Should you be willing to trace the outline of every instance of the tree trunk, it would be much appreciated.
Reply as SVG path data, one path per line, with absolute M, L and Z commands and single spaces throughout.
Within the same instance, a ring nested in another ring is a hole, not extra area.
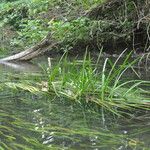
M 43 40 L 36 45 L 21 52 L 5 58 L 1 59 L 0 61 L 24 61 L 29 60 L 39 55 L 52 48 L 53 47 L 54 47 L 59 43 L 53 40 L 52 39 L 50 32 Z

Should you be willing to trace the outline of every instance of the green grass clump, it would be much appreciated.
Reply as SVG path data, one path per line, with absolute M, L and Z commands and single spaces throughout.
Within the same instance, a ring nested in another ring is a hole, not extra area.
M 107 109 L 112 112 L 117 114 L 122 110 L 131 110 L 134 108 L 149 109 L 149 106 L 146 104 L 150 102 L 150 100 L 148 97 L 149 91 L 144 90 L 140 87 L 144 85 L 148 87 L 150 83 L 149 81 L 135 80 L 127 80 L 123 82 L 122 78 L 125 74 L 128 69 L 132 68 L 133 62 L 129 64 L 129 56 L 127 56 L 121 65 L 117 65 L 117 64 L 123 53 L 119 56 L 113 65 L 107 57 L 104 63 L 102 70 L 98 70 L 98 65 L 99 59 L 96 64 L 92 62 L 90 56 L 85 55 L 83 61 L 79 62 L 80 61 L 69 62 L 65 59 L 61 59 L 57 66 L 49 70 L 48 75 L 49 73 L 49 79 L 48 83 L 49 87 L 49 91 L 54 93 L 60 97 L 65 97 L 68 99 L 81 103 L 95 104 Z M 112 68 L 107 69 L 108 64 Z

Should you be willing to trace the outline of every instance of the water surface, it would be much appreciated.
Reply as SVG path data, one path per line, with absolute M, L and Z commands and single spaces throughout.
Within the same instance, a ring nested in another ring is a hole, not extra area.
M 47 57 L 42 59 L 37 59 L 30 63 L 4 63 L 0 65 L 0 74 L 1 72 L 0 81 L 0 150 L 49 150 L 60 150 L 64 149 L 73 150 L 122 150 L 146 150 L 150 149 L 150 116 L 149 112 L 135 112 L 132 117 L 118 117 L 108 113 L 101 115 L 103 110 L 99 108 L 93 109 L 89 106 L 84 106 L 70 102 L 63 98 L 45 94 L 35 93 L 33 94 L 20 89 L 13 89 L 2 85 L 10 81 L 16 83 L 34 81 L 40 82 L 45 81 L 47 77 L 43 70 L 47 68 Z M 148 79 L 150 76 L 142 71 L 143 78 Z M 137 78 L 137 76 L 129 72 L 128 77 Z M 52 65 L 57 63 L 57 59 L 52 61 Z

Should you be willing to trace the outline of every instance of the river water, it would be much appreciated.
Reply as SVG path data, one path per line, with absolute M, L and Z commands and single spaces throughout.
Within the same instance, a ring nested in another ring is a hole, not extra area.
M 131 117 L 120 117 L 107 113 L 104 118 L 99 110 L 96 111 L 88 108 L 88 106 L 83 107 L 78 104 L 69 102 L 63 98 L 59 98 L 51 95 L 37 93 L 30 93 L 26 91 L 14 88 L 10 88 L 3 85 L 12 82 L 16 83 L 20 82 L 27 83 L 33 80 L 39 82 L 47 78 L 46 74 L 44 71 L 47 66 L 47 59 L 37 59 L 30 63 L 4 63 L 0 65 L 0 139 L 0 150 L 71 150 L 146 150 L 150 149 L 150 116 L 149 112 L 137 112 Z M 149 73 L 142 68 L 141 76 L 145 79 L 149 79 Z M 137 78 L 134 76 L 129 73 L 130 78 Z M 54 60 L 54 64 L 58 61 Z

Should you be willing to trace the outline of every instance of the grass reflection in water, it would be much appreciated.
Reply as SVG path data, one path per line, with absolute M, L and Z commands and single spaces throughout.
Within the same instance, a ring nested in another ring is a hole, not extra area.
M 81 103 L 73 103 L 66 96 L 62 96 L 61 93 L 56 94 L 50 90 L 49 92 L 42 92 L 40 83 L 48 78 L 47 74 L 25 74 L 11 73 L 9 74 L 2 74 L 1 77 L 6 82 L 1 82 L 0 95 L 0 149 L 9 150 L 24 150 L 32 149 L 41 150 L 52 149 L 56 150 L 67 149 L 92 150 L 102 149 L 106 150 L 113 149 L 122 149 L 120 150 L 129 149 L 148 149 L 150 145 L 149 140 L 150 131 L 149 126 L 149 110 L 141 111 L 136 111 L 130 114 L 127 118 L 113 114 L 112 111 L 106 111 L 101 107 L 89 104 L 85 102 Z M 86 66 L 86 70 L 83 69 L 85 74 L 88 69 Z

